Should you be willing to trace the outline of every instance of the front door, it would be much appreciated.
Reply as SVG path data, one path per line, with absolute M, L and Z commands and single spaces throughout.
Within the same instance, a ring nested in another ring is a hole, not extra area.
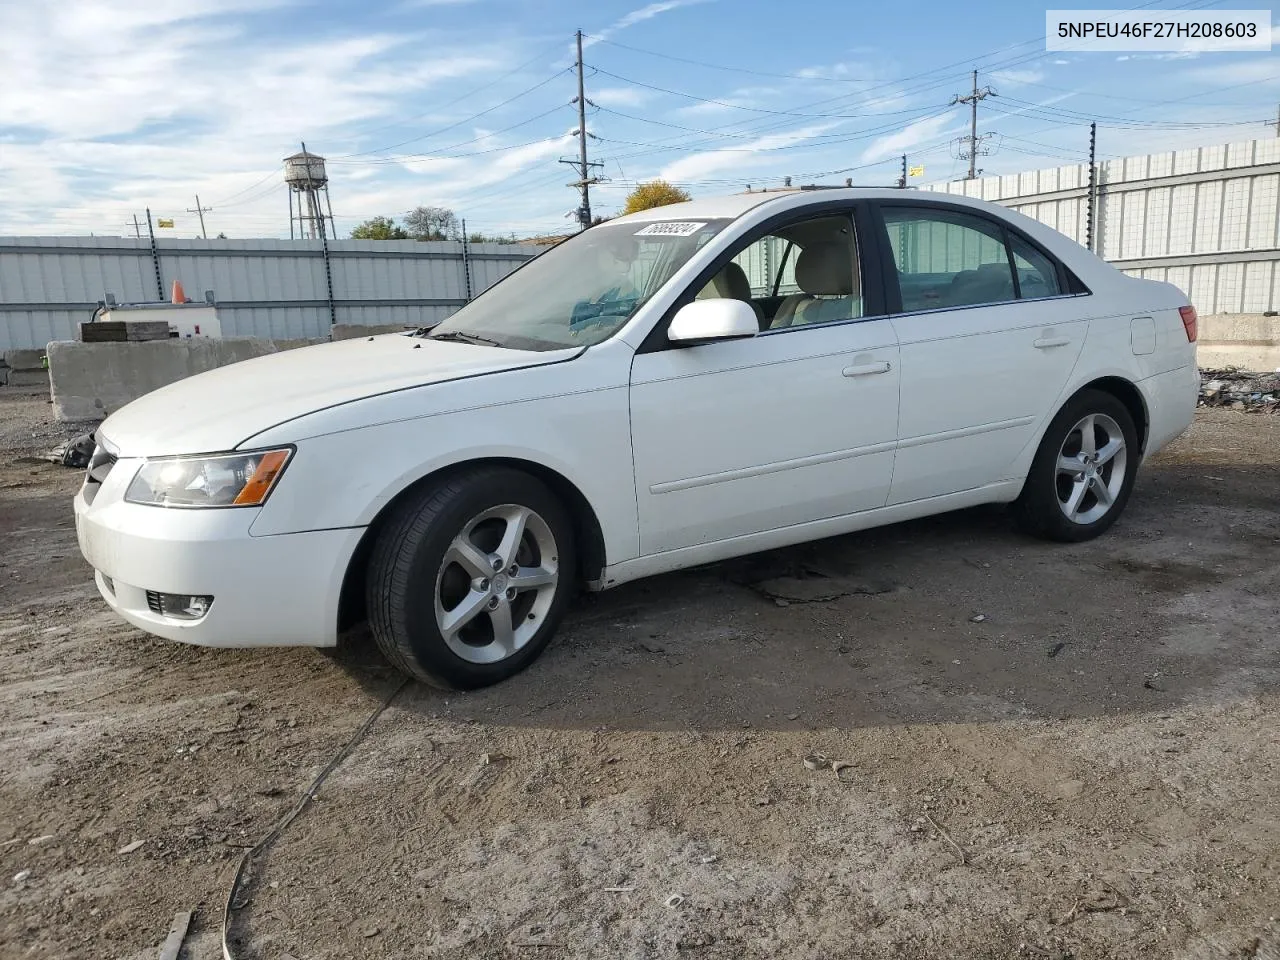
M 891 320 L 866 316 L 852 219 L 846 215 L 814 218 L 783 226 L 743 247 L 698 296 L 732 296 L 752 303 L 763 329 L 753 338 L 637 353 L 631 373 L 631 415 L 642 556 L 708 543 L 884 506 L 893 472 L 899 385 L 898 347 Z M 780 253 L 790 244 L 793 252 L 784 260 Z

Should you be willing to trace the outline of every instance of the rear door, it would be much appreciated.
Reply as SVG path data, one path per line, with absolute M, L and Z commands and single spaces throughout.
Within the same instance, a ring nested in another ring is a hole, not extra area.
M 958 206 L 897 200 L 878 203 L 889 306 L 899 344 L 902 378 L 897 451 L 890 505 L 958 492 L 1011 478 L 1012 466 L 1058 398 L 1079 357 L 1087 328 L 1074 280 L 1047 253 L 1000 221 Z

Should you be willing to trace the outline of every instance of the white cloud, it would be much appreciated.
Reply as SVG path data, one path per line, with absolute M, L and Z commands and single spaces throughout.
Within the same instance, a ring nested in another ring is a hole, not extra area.
M 1043 71 L 1035 69 L 1007 69 L 993 72 L 992 77 L 1001 82 L 1016 84 L 1033 84 L 1043 80 L 1045 75 Z
M 608 87 L 592 90 L 588 99 L 603 107 L 639 107 L 652 98 L 653 94 L 643 88 L 629 87 Z
M 733 148 L 726 148 L 689 155 L 673 162 L 664 167 L 658 175 L 663 179 L 678 182 L 696 181 L 712 173 L 723 172 L 737 168 L 758 166 L 763 154 L 800 143 L 839 126 L 839 121 L 808 126 L 782 133 L 767 135 Z
M 909 153 L 912 148 L 931 140 L 936 139 L 954 118 L 944 114 L 939 116 L 927 117 L 909 124 L 901 130 L 878 138 L 864 150 L 860 157 L 861 163 L 871 163 L 900 153 Z
M 864 80 L 868 81 L 875 79 L 874 71 L 870 70 L 865 61 L 842 61 L 827 65 L 819 65 L 802 68 L 795 71 L 795 76 L 811 79 L 831 78 L 842 80 Z
M 1260 57 L 1255 59 L 1235 60 L 1199 67 L 1186 71 L 1185 76 L 1194 81 L 1215 86 L 1225 86 L 1251 84 L 1264 85 L 1269 83 L 1273 85 L 1280 84 L 1280 71 L 1277 59 Z
M 637 24 L 654 18 L 664 13 L 684 7 L 710 1 L 708 0 L 660 0 L 629 12 L 605 28 L 584 39 L 584 48 L 596 42 L 609 39 L 613 36 Z
M 766 101 L 776 97 L 780 91 L 773 87 L 758 86 L 738 88 L 726 95 L 715 98 L 716 102 L 704 101 L 694 102 L 673 111 L 676 115 L 693 117 L 730 112 L 734 112 L 740 117 L 747 112 L 755 112 L 757 116 L 764 116 L 760 109 Z M 749 108 L 744 110 L 736 108 Z
M 235 235 L 277 235 L 287 224 L 281 180 L 272 173 L 301 140 L 329 158 L 377 144 L 356 139 L 362 131 L 388 124 L 398 129 L 378 136 L 378 143 L 404 139 L 404 118 L 413 119 L 424 92 L 452 79 L 488 73 L 513 59 L 510 47 L 479 42 L 442 57 L 422 57 L 423 35 L 378 33 L 298 36 L 267 34 L 253 17 L 281 0 L 114 0 L 109 6 L 92 0 L 69 0 L 52 9 L 36 3 L 0 6 L 0 61 L 5 64 L 5 90 L 0 109 L 0 232 L 120 232 L 133 213 L 149 205 L 157 215 L 176 215 L 182 235 L 195 194 L 215 208 L 208 225 Z M 382 180 L 392 167 L 352 169 L 335 163 L 331 165 L 335 208 L 352 209 L 340 187 Z

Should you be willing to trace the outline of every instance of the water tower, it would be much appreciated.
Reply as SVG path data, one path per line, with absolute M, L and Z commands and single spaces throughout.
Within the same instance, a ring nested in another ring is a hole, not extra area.
M 303 142 L 302 151 L 284 159 L 284 171 L 289 199 L 291 240 L 295 235 L 295 223 L 298 229 L 298 235 L 304 239 L 315 239 L 327 237 L 336 237 L 324 158 L 308 152 Z

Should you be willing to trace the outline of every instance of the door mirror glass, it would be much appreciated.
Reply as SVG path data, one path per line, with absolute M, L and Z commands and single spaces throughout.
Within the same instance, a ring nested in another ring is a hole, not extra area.
M 669 341 L 679 343 L 692 344 L 756 336 L 759 331 L 759 323 L 755 312 L 750 304 L 737 299 L 702 299 L 691 302 L 682 307 L 673 317 L 668 332 Z

